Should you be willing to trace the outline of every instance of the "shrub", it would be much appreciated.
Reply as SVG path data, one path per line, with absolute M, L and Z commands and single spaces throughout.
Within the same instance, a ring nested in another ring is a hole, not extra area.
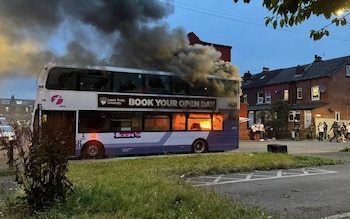
M 31 144 L 29 147 L 18 147 L 19 153 L 18 151 L 19 157 L 17 161 L 17 179 L 22 183 L 24 191 L 24 199 L 27 203 L 31 213 L 44 210 L 53 205 L 57 201 L 65 201 L 68 192 L 72 190 L 72 185 L 66 175 L 68 168 L 68 161 L 70 154 L 70 146 L 66 139 L 70 139 L 70 135 L 74 134 L 73 129 L 62 116 L 54 116 L 53 114 L 49 121 L 43 123 L 41 128 L 35 130 L 31 136 L 30 134 Z M 26 138 L 22 134 L 22 138 Z

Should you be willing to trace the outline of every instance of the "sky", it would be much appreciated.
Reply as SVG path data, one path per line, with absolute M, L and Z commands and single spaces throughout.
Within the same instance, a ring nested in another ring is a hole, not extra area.
M 241 75 L 248 71 L 254 74 L 262 71 L 264 66 L 271 70 L 311 63 L 317 54 L 324 60 L 350 55 L 350 26 L 340 27 L 329 25 L 330 35 L 316 42 L 309 38 L 310 29 L 319 30 L 331 21 L 316 16 L 298 26 L 274 29 L 270 26 L 265 26 L 265 17 L 271 15 L 259 1 L 253 1 L 249 4 L 235 3 L 231 0 L 221 0 L 219 5 L 217 0 L 150 0 L 146 1 L 136 0 L 120 0 L 115 3 L 107 0 L 91 1 L 77 0 L 73 2 L 64 0 L 48 5 L 45 0 L 21 1 L 0 0 L 0 56 L 0 98 L 9 98 L 13 95 L 20 99 L 36 99 L 36 78 L 42 64 L 51 61 L 59 63 L 76 64 L 107 65 L 146 68 L 160 68 L 173 71 L 187 71 L 194 70 L 203 71 L 203 68 L 212 68 L 211 62 L 219 55 L 210 48 L 187 47 L 185 38 L 187 33 L 194 32 L 202 41 L 231 46 L 231 62 L 233 66 L 229 66 L 233 73 Z M 197 54 L 196 58 L 191 57 L 191 53 Z M 185 62 L 189 66 L 182 66 Z M 176 58 L 172 57 L 176 53 Z

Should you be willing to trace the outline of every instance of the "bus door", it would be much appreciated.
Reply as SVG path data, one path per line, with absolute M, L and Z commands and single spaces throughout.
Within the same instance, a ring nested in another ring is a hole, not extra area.
M 38 131 L 42 133 L 43 135 L 47 135 L 53 139 L 60 140 L 70 156 L 75 156 L 75 139 L 76 127 L 75 129 L 76 123 L 76 111 L 46 111 L 44 110 L 40 112 L 40 108 L 35 112 L 34 129 L 34 134 Z M 57 138 L 57 136 L 49 136 L 57 134 L 62 135 Z M 59 129 L 59 133 L 57 132 Z

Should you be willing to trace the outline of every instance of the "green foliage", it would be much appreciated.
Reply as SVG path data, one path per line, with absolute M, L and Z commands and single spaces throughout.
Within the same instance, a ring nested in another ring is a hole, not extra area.
M 310 33 L 310 38 L 311 38 L 316 41 L 316 40 L 320 40 L 323 36 L 329 36 L 329 31 L 326 29 L 320 29 L 322 30 L 314 31 L 316 30 L 311 30 Z
M 294 26 L 300 24 L 309 19 L 311 15 L 316 16 L 322 16 L 327 19 L 331 19 L 332 15 L 336 17 L 330 23 L 339 26 L 339 25 L 343 26 L 347 25 L 347 21 L 345 17 L 347 15 L 340 17 L 337 16 L 337 11 L 341 9 L 349 9 L 349 0 L 334 0 L 330 1 L 324 0 L 264 0 L 263 5 L 266 9 L 272 13 L 272 16 L 265 18 L 265 25 L 271 24 L 275 29 L 279 26 L 282 28 L 288 26 Z M 310 38 L 317 40 L 321 39 L 324 36 L 329 36 L 329 31 L 324 30 L 327 28 L 323 28 L 319 31 L 311 30 L 310 33 Z M 250 3 L 250 0 L 243 0 L 244 3 Z M 235 4 L 240 0 L 234 0 Z
M 39 218 L 138 218 L 232 218 L 232 214 L 236 218 L 269 218 L 262 208 L 247 206 L 237 200 L 233 202 L 225 197 L 205 189 L 196 187 L 186 183 L 186 177 L 234 172 L 247 172 L 257 170 L 264 170 L 313 166 L 337 164 L 337 162 L 330 159 L 274 153 L 257 153 L 255 154 L 200 154 L 158 157 L 149 157 L 125 160 L 119 159 L 81 161 L 77 162 L 73 161 L 69 167 L 68 177 L 74 185 L 74 192 L 67 196 L 66 202 L 56 202 L 54 206 L 41 214 Z M 16 213 L 16 206 L 12 205 L 12 215 Z
M 350 147 L 346 147 L 341 150 L 339 151 L 344 152 L 350 152 Z
M 271 104 L 269 112 L 270 112 L 272 120 L 271 122 L 271 126 L 276 130 L 278 131 L 282 131 L 287 130 L 288 120 L 289 112 L 289 108 L 288 106 L 284 101 L 280 100 L 276 100 L 271 103 Z
M 69 154 L 71 146 L 65 140 L 74 133 L 64 118 L 58 116 L 49 119 L 51 121 L 43 123 L 42 128 L 33 134 L 32 143 L 29 149 L 25 147 L 21 146 L 19 161 L 17 166 L 18 170 L 17 176 L 19 181 L 22 183 L 25 195 L 20 198 L 25 200 L 29 207 L 29 214 L 44 210 L 48 207 L 52 206 L 56 201 L 64 201 L 66 198 L 67 192 L 71 191 L 72 185 L 66 176 L 68 169 L 68 164 Z

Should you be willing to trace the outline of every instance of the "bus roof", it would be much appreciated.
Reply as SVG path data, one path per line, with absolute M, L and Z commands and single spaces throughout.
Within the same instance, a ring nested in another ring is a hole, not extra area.
M 42 69 L 44 72 L 56 67 L 60 68 L 70 68 L 79 69 L 96 70 L 100 70 L 116 72 L 120 72 L 136 74 L 146 74 L 163 75 L 167 75 L 172 76 L 170 75 L 175 75 L 175 73 L 166 71 L 152 70 L 145 69 L 129 68 L 123 67 L 103 66 L 93 66 L 87 65 L 83 66 L 79 65 L 60 65 L 50 62 L 52 63 L 47 63 L 43 65 Z M 238 79 L 236 78 L 227 78 L 222 76 L 209 74 L 207 77 L 210 79 L 232 80 L 236 80 Z M 47 80 L 44 74 L 43 76 L 41 71 L 39 78 L 40 77 L 45 77 L 41 79 Z M 239 78 L 238 78 L 239 81 L 241 79 Z

